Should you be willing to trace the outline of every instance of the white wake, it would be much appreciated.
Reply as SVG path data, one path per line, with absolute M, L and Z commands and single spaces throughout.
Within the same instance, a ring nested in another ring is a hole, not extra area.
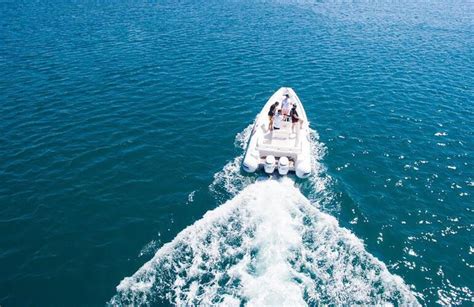
M 296 183 L 288 178 L 265 179 L 241 174 L 240 167 L 244 149 L 253 126 L 249 126 L 236 136 L 236 146 L 242 150 L 242 154 L 231 161 L 217 174 L 209 188 L 219 200 L 229 199 L 178 234 L 173 241 L 160 248 L 152 259 L 142 266 L 133 276 L 124 278 L 117 287 L 117 294 L 109 301 L 109 305 L 151 305 L 165 302 L 180 305 L 206 305 L 295 306 L 327 304 L 335 305 L 346 304 L 377 304 L 418 305 L 416 298 L 401 278 L 390 273 L 384 264 L 365 250 L 362 242 L 349 231 L 339 226 L 337 220 L 326 212 L 334 213 L 331 191 L 332 182 L 320 161 L 325 153 L 324 144 L 320 143 L 316 132 L 312 132 L 313 170 L 314 174 L 309 180 Z M 307 199 L 299 190 L 309 191 Z
M 205 214 L 203 218 L 179 233 L 175 239 L 161 248 L 154 257 L 133 275 L 122 280 L 117 289 L 117 293 L 109 303 L 113 305 L 151 304 L 165 300 L 177 305 L 212 304 L 237 305 L 246 304 L 254 306 L 259 305 L 298 306 L 310 304 L 417 304 L 416 299 L 402 279 L 388 271 L 385 265 L 367 252 L 362 242 L 346 229 L 339 227 L 336 219 L 314 207 L 298 190 L 290 179 L 284 178 L 279 180 L 268 180 L 258 181 L 248 186 L 235 197 L 217 208 Z

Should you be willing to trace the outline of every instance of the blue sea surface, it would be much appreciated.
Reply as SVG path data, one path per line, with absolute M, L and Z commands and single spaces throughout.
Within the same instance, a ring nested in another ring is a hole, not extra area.
M 282 292 L 288 301 L 273 301 L 298 305 L 341 304 L 448 304 L 472 306 L 474 299 L 474 9 L 473 1 L 345 1 L 279 0 L 87 1 L 0 1 L 0 306 L 80 306 L 127 305 L 262 304 Z M 263 181 L 240 172 L 239 165 L 254 118 L 268 98 L 282 86 L 293 87 L 304 105 L 311 124 L 315 175 L 308 181 L 296 180 L 296 188 L 286 181 Z

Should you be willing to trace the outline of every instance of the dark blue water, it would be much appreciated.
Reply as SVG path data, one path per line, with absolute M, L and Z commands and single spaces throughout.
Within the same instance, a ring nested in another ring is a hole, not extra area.
M 197 304 L 260 304 L 280 289 L 289 289 L 287 304 L 353 304 L 404 303 L 473 305 L 474 299 L 474 168 L 474 4 L 470 1 L 432 3 L 428 2 L 338 3 L 322 1 L 183 1 L 0 1 L 0 304 L 5 306 L 102 305 L 106 303 Z M 286 182 L 255 183 L 255 177 L 240 174 L 238 165 L 251 123 L 265 101 L 281 86 L 291 86 L 301 98 L 314 131 L 315 175 L 307 182 L 297 182 L 297 190 Z M 265 258 L 267 252 L 281 257 Z

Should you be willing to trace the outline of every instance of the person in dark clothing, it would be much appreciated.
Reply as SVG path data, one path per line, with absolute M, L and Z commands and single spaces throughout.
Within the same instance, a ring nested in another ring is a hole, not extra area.
M 271 105 L 268 113 L 269 119 L 269 128 L 267 129 L 272 130 L 273 128 L 273 118 L 276 112 L 276 108 L 278 107 L 279 103 L 277 100 L 273 105 Z
M 294 104 L 290 112 L 290 116 L 292 123 L 292 131 L 293 133 L 295 129 L 294 129 L 298 122 L 300 122 L 300 119 L 296 109 L 296 104 Z

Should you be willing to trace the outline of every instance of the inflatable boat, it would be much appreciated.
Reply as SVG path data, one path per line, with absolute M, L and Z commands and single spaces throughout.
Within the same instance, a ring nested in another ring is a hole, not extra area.
M 309 123 L 303 105 L 292 88 L 282 87 L 272 95 L 256 118 L 242 165 L 242 169 L 246 172 L 251 173 L 261 170 L 268 174 L 278 173 L 280 175 L 286 175 L 290 172 L 294 172 L 298 178 L 307 178 L 311 173 L 311 151 Z M 297 113 L 298 121 L 288 111 L 288 104 L 292 110 L 294 105 Z M 276 101 L 279 104 L 272 108 Z M 278 113 L 279 109 L 282 115 Z M 274 116 L 269 116 L 274 113 Z

